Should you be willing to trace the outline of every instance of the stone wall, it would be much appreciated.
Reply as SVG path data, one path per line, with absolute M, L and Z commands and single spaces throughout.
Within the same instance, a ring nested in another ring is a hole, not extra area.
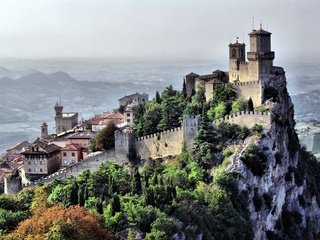
M 262 103 L 262 90 L 261 86 L 260 81 L 250 81 L 246 82 L 241 82 L 233 83 L 231 84 L 238 94 L 239 98 L 243 100 L 248 101 L 251 96 L 252 102 L 253 100 L 254 107 L 260 106 Z
M 160 132 L 134 139 L 133 134 L 120 131 L 115 131 L 115 154 L 117 158 L 126 161 L 131 153 L 135 153 L 138 158 L 143 159 L 153 159 L 176 155 L 180 154 L 184 143 L 188 149 L 193 148 L 193 140 L 196 135 L 198 131 L 198 127 L 200 122 L 200 116 L 192 117 L 184 116 L 182 126 L 181 128 L 176 128 L 161 132 Z
M 180 154 L 182 149 L 183 143 L 183 132 L 182 128 L 177 128 L 165 131 L 155 134 L 149 135 L 139 138 L 135 140 L 135 148 L 137 156 L 141 159 L 150 159 L 148 158 L 155 159 L 165 157 L 172 155 L 172 156 Z
M 243 111 L 238 113 L 230 115 L 225 116 L 223 119 L 219 119 L 214 122 L 215 125 L 217 125 L 224 121 L 230 123 L 236 124 L 242 127 L 246 127 L 251 128 L 256 124 L 262 125 L 264 129 L 270 129 L 271 123 L 271 116 L 269 112 L 265 113 L 261 112 L 254 111 L 256 112 L 249 112 Z
M 11 179 L 13 180 L 7 178 L 6 176 L 4 179 L 4 193 L 7 194 L 14 194 L 18 193 L 21 189 L 21 182 L 20 178 L 15 179 Z

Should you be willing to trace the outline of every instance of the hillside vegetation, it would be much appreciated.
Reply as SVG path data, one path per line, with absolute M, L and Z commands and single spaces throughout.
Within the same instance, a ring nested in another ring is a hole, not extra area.
M 201 115 L 201 121 L 198 133 L 194 140 L 195 146 L 190 150 L 183 148 L 180 155 L 167 159 L 150 160 L 143 164 L 133 161 L 126 165 L 111 163 L 102 164 L 95 172 L 85 170 L 77 177 L 72 177 L 65 180 L 56 180 L 49 184 L 24 189 L 15 196 L 0 195 L 0 233 L 3 239 L 148 239 L 195 239 L 200 236 L 204 239 L 253 239 L 253 230 L 247 207 L 248 193 L 237 188 L 238 173 L 225 171 L 239 147 L 235 142 L 241 142 L 247 138 L 263 138 L 263 129 L 258 124 L 251 129 L 223 122 L 217 127 L 211 124 L 212 120 L 222 117 L 227 114 L 250 108 L 252 104 L 238 100 L 235 93 L 231 87 L 217 87 L 211 100 L 207 103 L 202 87 L 190 98 L 186 98 L 184 92 L 174 91 L 170 85 L 152 101 L 139 105 L 135 110 L 137 118 L 134 127 L 134 133 L 138 136 L 180 126 L 183 114 Z M 250 171 L 257 176 L 263 175 L 266 167 L 266 156 L 258 146 L 250 144 L 240 158 Z M 320 165 L 313 157 L 302 150 L 299 155 L 305 160 L 300 162 L 302 171 L 293 169 L 296 178 L 307 176 L 307 183 L 314 191 L 318 198 L 319 192 L 315 171 Z M 249 199 L 256 203 L 256 209 L 271 201 L 266 195 L 265 200 Z M 293 221 L 294 216 L 289 215 L 283 222 Z M 293 231 L 289 226 L 288 234 Z

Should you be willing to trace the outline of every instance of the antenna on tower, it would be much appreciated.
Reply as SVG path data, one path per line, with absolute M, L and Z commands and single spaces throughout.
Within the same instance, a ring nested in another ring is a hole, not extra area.
M 254 17 L 252 17 L 252 30 L 254 30 Z
M 262 20 L 260 20 L 260 29 L 262 29 Z
M 59 103 L 61 107 L 61 96 L 59 96 Z
M 242 33 L 242 43 L 244 43 L 244 33 Z
M 266 22 L 266 29 L 268 32 L 268 19 Z

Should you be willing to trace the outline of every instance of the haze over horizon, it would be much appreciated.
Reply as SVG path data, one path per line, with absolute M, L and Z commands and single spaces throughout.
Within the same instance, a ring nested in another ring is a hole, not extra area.
M 286 60 L 299 59 L 312 59 L 320 56 L 320 50 L 316 46 L 320 39 L 318 31 L 320 16 L 318 12 L 320 5 L 319 1 L 311 0 L 306 2 L 294 0 L 282 0 L 275 2 L 258 0 L 253 2 L 249 0 L 226 1 L 208 0 L 197 1 L 189 0 L 182 1 L 176 0 L 149 1 L 111 0 L 107 1 L 99 0 L 86 1 L 72 0 L 65 1 L 59 0 L 34 1 L 20 0 L 2 0 L 0 4 L 0 58 L 25 58 L 29 59 L 56 58 L 77 58 L 142 59 L 146 58 L 157 59 L 225 59 L 228 53 L 227 45 L 238 36 L 240 41 L 248 42 L 248 34 L 252 29 L 252 17 L 255 17 L 255 28 L 259 28 L 260 20 L 264 28 L 272 32 L 272 48 L 276 53 L 276 59 Z

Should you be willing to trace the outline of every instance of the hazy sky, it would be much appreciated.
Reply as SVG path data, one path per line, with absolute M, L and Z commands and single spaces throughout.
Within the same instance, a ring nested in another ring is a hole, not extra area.
M 256 29 L 262 19 L 263 26 L 273 33 L 272 38 L 272 48 L 276 51 L 277 57 L 298 59 L 299 57 L 312 58 L 320 54 L 319 44 L 320 40 L 320 0 L 226 0 L 222 1 L 214 0 L 0 0 L 0 57 L 40 58 L 55 57 L 80 57 L 127 58 L 138 57 L 159 58 L 218 59 L 225 58 L 227 54 L 227 46 L 230 40 L 234 40 L 238 36 L 248 42 L 248 33 L 252 28 L 252 18 L 254 15 Z

